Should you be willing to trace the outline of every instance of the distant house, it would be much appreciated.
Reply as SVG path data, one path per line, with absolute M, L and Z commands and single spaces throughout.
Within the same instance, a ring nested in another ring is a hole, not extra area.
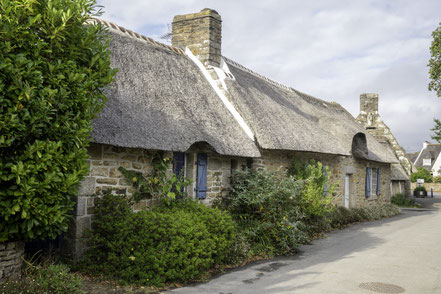
M 419 152 L 414 152 L 412 153 L 406 153 L 406 157 L 410 160 L 410 163 L 411 161 L 413 165 L 415 161 L 419 154 Z
M 425 141 L 421 150 L 418 154 L 413 164 L 417 167 L 422 167 L 429 171 L 434 176 L 441 176 L 441 155 L 440 157 L 441 149 L 441 144 L 433 144 L 429 142 Z
M 93 123 L 93 143 L 89 149 L 90 174 L 84 181 L 79 192 L 75 216 L 67 238 L 68 250 L 77 255 L 84 249 L 84 229 L 90 227 L 94 208 L 94 195 L 108 189 L 112 189 L 119 193 L 132 193 L 134 189 L 118 170 L 119 166 L 138 171 L 147 172 L 152 169 L 151 153 L 159 151 L 174 159 L 170 171 L 182 173 L 195 184 L 186 193 L 208 204 L 217 196 L 228 192 L 231 172 L 236 169 L 249 168 L 254 169 L 285 170 L 292 159 L 316 159 L 329 167 L 335 188 L 333 196 L 334 203 L 348 207 L 365 205 L 379 201 L 389 201 L 391 193 L 392 164 L 399 163 L 392 151 L 381 144 L 372 136 L 339 104 L 321 100 L 269 79 L 221 55 L 221 18 L 215 10 L 205 9 L 197 13 L 174 17 L 172 46 L 165 45 L 116 25 L 102 20 L 93 20 L 106 26 L 110 35 L 111 64 L 119 69 L 115 82 L 107 89 L 108 100 L 102 111 Z M 147 208 L 152 202 L 147 199 L 136 204 L 135 209 Z
M 380 116 L 378 111 L 379 95 L 374 93 L 360 94 L 360 113 L 356 118 L 364 128 L 384 146 L 392 151 L 400 162 L 391 164 L 392 170 L 391 183 L 391 191 L 392 195 L 399 193 L 401 194 L 410 195 L 410 175 L 414 168 L 413 164 L 406 155 L 405 151 L 400 145 L 388 126 L 384 122 Z

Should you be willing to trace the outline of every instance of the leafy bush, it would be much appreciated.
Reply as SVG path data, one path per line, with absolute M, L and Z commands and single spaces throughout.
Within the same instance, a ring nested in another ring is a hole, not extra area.
M 94 225 L 90 240 L 91 249 L 87 252 L 83 261 L 80 266 L 83 270 L 113 278 L 125 283 L 133 283 L 160 286 L 167 282 L 189 281 L 203 276 L 207 270 L 225 260 L 235 238 L 235 226 L 230 216 L 219 210 L 209 207 L 190 199 L 175 201 L 172 205 L 134 213 L 128 210 L 129 205 L 124 197 L 108 194 L 95 206 L 98 212 L 94 219 Z M 123 207 L 123 214 L 116 207 Z
M 408 207 L 420 207 L 421 205 L 417 203 L 412 199 L 409 197 L 405 196 L 402 194 L 397 194 L 391 197 L 391 203 L 397 205 L 397 206 Z
M 43 294 L 52 293 L 79 294 L 84 293 L 81 289 L 82 283 L 81 278 L 69 272 L 68 266 L 61 264 L 52 264 L 50 265 L 35 266 L 31 265 L 27 270 L 28 275 L 20 279 L 7 281 L 0 286 L 0 293 L 17 294 Z
M 340 206 L 336 207 L 336 209 L 329 214 L 330 224 L 331 228 L 338 229 L 355 222 L 360 222 L 377 220 L 383 218 L 397 215 L 401 212 L 397 207 L 392 204 L 388 203 L 377 203 L 373 205 L 347 209 L 347 208 Z
M 305 227 L 303 220 L 305 216 L 298 204 L 297 198 L 300 196 L 303 182 L 295 181 L 292 177 L 288 177 L 283 174 L 272 173 L 261 170 L 252 171 L 247 169 L 246 171 L 238 171 L 234 173 L 231 179 L 231 191 L 227 196 L 223 196 L 217 199 L 214 204 L 230 213 L 235 221 L 238 225 L 239 229 L 251 247 L 250 254 L 255 255 L 266 255 L 283 254 L 291 252 L 299 245 L 308 241 L 308 237 L 305 231 Z
M 171 160 L 170 158 L 163 158 L 162 153 L 155 153 L 152 158 L 153 168 L 152 174 L 144 174 L 140 172 L 125 169 L 124 167 L 119 167 L 119 169 L 126 178 L 137 190 L 133 195 L 135 202 L 145 198 L 149 199 L 153 198 L 159 200 L 167 205 L 171 204 L 173 200 L 185 197 L 185 193 L 184 188 L 191 185 L 192 181 L 174 173 L 167 173 Z
M 69 214 L 73 206 L 72 198 L 76 195 L 79 182 L 88 171 L 86 163 L 87 154 L 86 149 L 91 128 L 91 120 L 103 105 L 105 97 L 101 90 L 112 80 L 115 71 L 111 69 L 105 34 L 102 25 L 84 26 L 85 21 L 95 14 L 95 1 L 48 0 L 30 1 L 11 0 L 0 2 L 0 30 L 1 34 L 0 53 L 0 158 L 0 241 L 13 240 L 54 238 L 62 231 L 67 229 Z
M 414 191 L 422 191 L 427 192 L 426 188 L 424 187 L 426 186 L 419 186 L 415 187 Z
M 424 179 L 425 182 L 430 182 L 432 181 L 432 177 L 429 171 L 422 167 L 417 167 L 417 172 L 411 174 L 411 182 L 416 182 L 418 178 L 419 179 Z
M 287 170 L 287 174 L 294 177 L 295 179 L 304 181 L 301 197 L 298 197 L 298 202 L 301 207 L 303 212 L 305 212 L 308 218 L 315 218 L 324 216 L 328 212 L 329 212 L 334 208 L 330 205 L 332 201 L 331 196 L 333 192 L 333 187 L 329 182 L 328 167 L 324 167 L 321 163 L 311 160 L 306 163 L 297 160 L 293 160 Z M 327 191 L 324 190 L 326 186 Z

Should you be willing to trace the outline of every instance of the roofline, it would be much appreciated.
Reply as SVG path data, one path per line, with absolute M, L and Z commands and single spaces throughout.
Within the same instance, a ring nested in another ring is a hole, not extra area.
M 112 22 L 107 21 L 102 19 L 93 17 L 94 18 L 90 18 L 85 22 L 88 24 L 100 24 L 112 30 L 129 37 L 133 39 L 142 41 L 157 45 L 167 49 L 177 54 L 184 55 L 185 57 L 185 55 L 184 51 L 180 48 L 169 45 L 156 41 L 153 39 L 144 35 L 135 32 L 118 25 Z

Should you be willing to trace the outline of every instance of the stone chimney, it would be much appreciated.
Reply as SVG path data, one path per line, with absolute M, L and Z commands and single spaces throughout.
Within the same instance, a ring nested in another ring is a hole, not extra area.
M 377 114 L 378 112 L 378 103 L 379 95 L 374 93 L 365 93 L 360 95 L 360 113 L 366 113 L 364 114 L 372 113 Z
M 221 59 L 221 16 L 214 10 L 206 8 L 197 13 L 182 15 L 178 15 L 174 17 L 172 25 L 172 46 L 184 48 L 188 47 L 197 58 L 206 66 L 214 66 L 219 67 Z

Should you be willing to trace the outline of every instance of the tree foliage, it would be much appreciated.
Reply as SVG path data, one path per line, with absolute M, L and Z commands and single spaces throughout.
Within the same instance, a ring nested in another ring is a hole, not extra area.
M 441 97 L 441 25 L 432 33 L 433 40 L 430 49 L 431 57 L 429 60 L 429 75 L 430 79 L 429 86 L 429 90 L 436 92 L 438 97 Z M 438 119 L 434 119 L 435 125 L 433 129 L 431 129 L 433 132 L 432 139 L 437 140 L 435 141 L 441 142 L 441 121 Z
M 411 174 L 411 182 L 416 182 L 418 178 L 419 179 L 424 179 L 425 182 L 431 182 L 432 180 L 432 176 L 428 170 L 427 170 L 423 167 L 417 167 L 417 172 Z
M 433 40 L 430 49 L 431 57 L 428 64 L 429 68 L 429 74 L 430 78 L 429 89 L 430 90 L 436 91 L 438 97 L 441 97 L 441 25 L 432 33 Z
M 106 101 L 101 89 L 111 82 L 115 72 L 110 66 L 107 38 L 103 27 L 99 25 L 85 25 L 86 20 L 97 13 L 95 0 L 0 0 L 0 76 L 0 241 L 19 239 L 52 238 L 67 228 L 68 217 L 73 205 L 79 182 L 88 171 L 86 163 L 87 154 L 86 148 L 91 129 L 91 120 Z

